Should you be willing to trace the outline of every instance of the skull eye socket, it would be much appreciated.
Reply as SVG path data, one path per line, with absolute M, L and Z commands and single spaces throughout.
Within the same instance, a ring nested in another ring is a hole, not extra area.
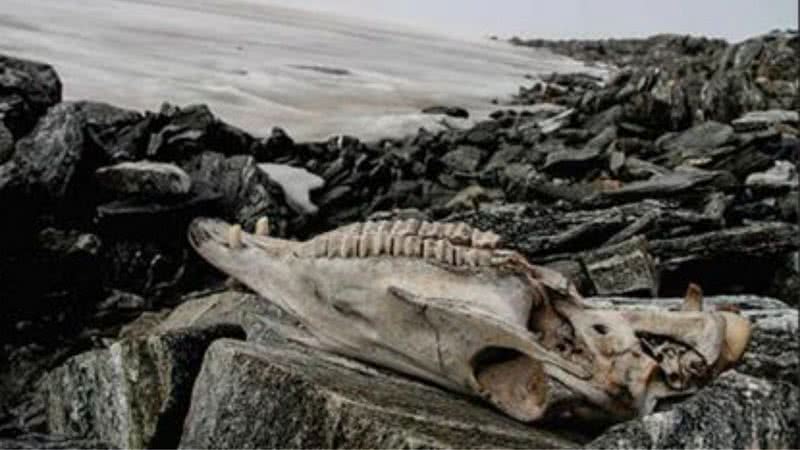
M 592 326 L 592 327 L 595 332 L 601 335 L 605 335 L 609 332 L 608 327 L 602 324 L 596 324 Z

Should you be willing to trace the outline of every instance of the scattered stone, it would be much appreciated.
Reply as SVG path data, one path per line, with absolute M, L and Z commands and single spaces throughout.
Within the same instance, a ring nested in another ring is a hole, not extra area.
M 752 173 L 747 178 L 745 184 L 749 186 L 757 187 L 790 188 L 798 186 L 798 175 L 796 166 L 792 163 L 787 161 L 776 161 L 774 166 L 765 172 L 759 173 Z
M 594 287 L 594 291 L 599 295 L 639 295 L 643 294 L 655 297 L 658 293 L 658 281 L 654 259 L 648 251 L 646 239 L 639 237 L 611 246 L 602 248 L 588 253 L 581 258 L 586 269 L 588 276 Z
M 796 126 L 800 123 L 800 115 L 797 111 L 777 110 L 770 110 L 766 111 L 752 111 L 733 121 L 732 122 L 733 128 L 738 132 L 744 132 L 765 129 L 771 126 L 782 124 L 786 124 Z
M 469 112 L 465 109 L 460 107 L 446 106 L 433 106 L 422 109 L 422 113 L 427 114 L 444 115 L 456 118 L 462 118 L 464 119 L 469 118 Z
M 446 154 L 442 158 L 442 162 L 452 170 L 457 172 L 470 173 L 475 172 L 486 155 L 484 151 L 479 148 L 471 146 L 461 146 L 456 149 Z
M 96 176 L 101 185 L 118 193 L 149 196 L 169 196 L 189 194 L 192 183 L 190 176 L 179 167 L 173 164 L 147 161 L 138 161 L 136 162 L 125 162 L 112 166 L 99 168 L 96 172 Z
M 311 215 L 318 213 L 318 208 L 310 200 L 311 192 L 324 186 L 326 181 L 323 178 L 313 174 L 304 169 L 286 165 L 265 163 L 258 165 L 259 169 L 266 173 L 270 179 L 277 183 L 282 188 L 289 206 L 298 214 Z

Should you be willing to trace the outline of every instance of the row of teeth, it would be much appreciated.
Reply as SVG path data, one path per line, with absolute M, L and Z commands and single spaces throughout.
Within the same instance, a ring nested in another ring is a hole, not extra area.
M 229 227 L 228 234 L 228 246 L 232 249 L 238 249 L 242 247 L 242 235 L 243 231 L 242 226 L 238 224 L 234 224 Z M 261 217 L 256 223 L 254 233 L 257 236 L 269 236 L 269 220 L 265 217 Z
M 439 261 L 446 264 L 457 266 L 483 266 L 492 264 L 496 252 L 490 250 L 466 247 L 454 245 L 444 239 L 425 239 L 418 236 L 393 235 L 385 232 L 383 233 L 363 233 L 359 235 L 347 233 L 332 234 L 325 239 L 317 239 L 304 245 L 299 254 L 304 257 L 351 258 L 362 258 L 384 256 L 420 258 Z
M 367 234 L 387 234 L 393 236 L 414 236 L 424 239 L 444 239 L 455 245 L 487 249 L 495 249 L 500 247 L 501 236 L 489 231 L 485 232 L 474 228 L 464 223 L 446 223 L 422 221 L 415 219 L 393 221 L 375 221 L 353 224 L 318 238 L 327 239 L 333 234 L 352 234 L 356 235 Z

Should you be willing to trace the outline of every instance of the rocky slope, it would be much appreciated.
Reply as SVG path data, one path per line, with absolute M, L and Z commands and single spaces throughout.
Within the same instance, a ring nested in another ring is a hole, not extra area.
M 298 419 L 278 424 L 285 433 L 270 435 L 253 422 L 236 425 L 263 438 L 260 446 L 564 446 L 584 444 L 591 436 L 574 436 L 562 429 L 524 436 L 514 427 L 475 405 L 456 421 L 446 409 L 433 409 L 408 428 L 392 428 L 407 404 L 381 411 L 379 420 L 363 422 L 384 399 L 359 398 L 336 410 L 314 410 L 320 402 L 342 401 L 355 387 L 326 381 L 330 373 L 352 369 L 319 363 L 319 372 L 304 374 L 293 368 L 311 363 L 281 346 L 269 350 L 279 363 L 241 343 L 212 340 L 253 334 L 237 318 L 223 325 L 144 336 L 128 325 L 160 321 L 153 313 L 193 302 L 185 293 L 219 285 L 223 279 L 195 256 L 184 239 L 187 222 L 197 215 L 213 215 L 251 227 L 260 216 L 269 215 L 276 235 L 304 238 L 342 224 L 371 217 L 414 217 L 465 222 L 494 231 L 536 263 L 550 265 L 572 277 L 585 295 L 670 296 L 682 293 L 688 282 L 700 283 L 708 294 L 762 294 L 796 305 L 800 276 L 798 229 L 798 50 L 800 39 L 796 33 L 774 33 L 736 44 L 667 35 L 641 41 L 525 43 L 621 66 L 608 81 L 581 74 L 544 76 L 523 88 L 507 105 L 473 127 L 369 142 L 338 135 L 325 142 L 295 142 L 278 127 L 258 138 L 218 119 L 205 106 L 163 106 L 160 111 L 142 113 L 95 102 L 62 102 L 59 77 L 48 65 L 0 56 L 0 204 L 8 213 L 0 225 L 0 323 L 6 330 L 0 350 L 0 440 L 0 446 L 245 446 L 245 442 L 203 430 L 222 429 L 215 410 L 199 407 L 210 399 L 187 400 L 196 375 L 212 395 L 240 395 L 212 382 L 220 377 L 264 384 L 247 373 L 219 373 L 231 358 L 286 377 L 311 411 L 278 411 L 329 428 L 331 417 L 348 416 L 346 428 L 313 436 L 299 432 L 309 426 Z M 742 372 L 722 379 L 698 397 L 653 419 L 620 425 L 599 438 L 604 446 L 792 446 L 797 437 L 796 417 L 759 413 L 780 407 L 796 413 L 796 310 L 784 310 L 780 324 L 794 319 L 795 327 L 769 328 L 756 342 Z M 142 386 L 121 387 L 114 364 L 145 364 L 164 397 L 142 396 L 147 404 L 123 404 L 89 417 L 68 413 L 77 395 L 85 408 L 119 391 L 134 396 Z M 754 444 L 735 433 L 727 440 L 713 440 L 706 428 L 696 426 L 678 441 L 663 437 L 682 433 L 699 410 L 713 404 L 720 411 L 736 407 L 749 422 L 727 422 L 731 427 L 765 437 Z M 386 376 L 412 398 L 429 388 Z M 742 301 L 740 309 L 764 309 L 763 302 Z M 210 344 L 208 365 L 201 368 L 202 355 Z M 470 431 L 473 422 L 488 423 L 484 430 Z M 185 342 L 192 352 L 171 351 Z M 441 432 L 443 416 L 452 430 Z

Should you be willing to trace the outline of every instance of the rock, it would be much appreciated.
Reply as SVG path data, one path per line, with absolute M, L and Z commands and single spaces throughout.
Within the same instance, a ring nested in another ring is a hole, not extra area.
M 472 402 L 437 389 L 357 362 L 286 344 L 257 345 L 222 339 L 213 344 L 205 356 L 203 366 L 196 383 L 179 448 L 455 448 L 564 448 L 576 445 L 551 433 L 512 421 Z
M 656 449 L 725 448 L 794 448 L 800 441 L 798 433 L 798 418 L 800 411 L 798 404 L 799 389 L 789 384 L 764 380 L 733 372 L 729 372 L 721 376 L 710 385 L 688 400 L 667 410 L 614 426 L 588 445 L 589 448 L 629 449 L 644 448 Z
M 62 87 L 59 77 L 53 68 L 47 64 L 0 55 L 0 119 L 16 139 L 21 138 L 31 130 L 40 116 L 44 115 L 47 109 L 61 101 Z
M 481 203 L 502 200 L 503 196 L 502 192 L 495 190 L 486 189 L 478 185 L 472 185 L 462 190 L 443 206 L 449 212 L 467 209 L 477 209 Z
M 759 173 L 752 173 L 747 178 L 745 184 L 749 186 L 758 187 L 783 188 L 796 188 L 798 185 L 798 173 L 795 165 L 788 161 L 776 161 L 774 166 L 765 172 Z
M 486 172 L 498 169 L 504 169 L 507 165 L 520 157 L 524 152 L 523 146 L 518 145 L 507 145 L 500 148 L 497 152 L 493 153 L 489 160 L 483 169 Z
M 117 448 L 167 448 L 176 446 L 181 433 L 183 417 L 188 409 L 192 386 L 206 350 L 212 341 L 225 337 L 243 338 L 242 329 L 233 325 L 218 325 L 204 328 L 187 328 L 137 339 L 125 340 L 115 343 L 109 349 L 91 351 L 74 357 L 49 374 L 44 387 L 47 400 L 47 427 L 51 433 L 72 436 L 82 436 L 110 443 Z
M 162 197 L 188 194 L 191 189 L 192 183 L 191 178 L 179 167 L 173 164 L 147 161 L 137 161 L 135 162 L 125 162 L 98 169 L 95 174 L 99 183 L 108 189 L 123 194 Z
M 37 433 L 28 433 L 15 436 L 12 438 L 6 438 L 0 437 L 0 448 L 9 449 L 38 449 L 47 450 L 70 449 L 113 449 L 115 447 L 105 442 L 93 439 L 62 436 Z
M 456 149 L 449 152 L 442 157 L 442 162 L 452 170 L 456 172 L 471 173 L 475 172 L 486 156 L 486 152 L 476 147 L 464 145 L 466 146 L 460 146 Z
M 83 121 L 78 112 L 78 106 L 73 103 L 62 103 L 50 109 L 29 135 L 18 141 L 12 161 L 16 163 L 19 180 L 27 193 L 51 201 L 61 200 L 65 197 L 84 153 Z
M 226 219 L 238 223 L 247 228 L 252 229 L 258 219 L 265 216 L 269 218 L 276 234 L 285 230 L 288 213 L 280 187 L 271 183 L 269 177 L 259 169 L 253 157 L 241 155 L 229 157 L 213 152 L 203 152 L 186 162 L 183 166 L 199 189 L 206 189 L 221 195 L 218 201 L 221 212 Z
M 616 245 L 605 247 L 589 252 L 580 258 L 583 263 L 589 279 L 593 283 L 594 291 L 599 295 L 625 295 L 648 294 L 654 297 L 658 294 L 658 279 L 653 258 L 648 251 L 646 240 L 640 236 Z
M 546 135 L 551 134 L 568 125 L 573 118 L 576 112 L 574 109 L 569 109 L 549 118 L 538 122 L 537 125 L 540 129 L 542 133 Z
M 734 142 L 736 136 L 732 127 L 718 122 L 710 121 L 693 127 L 683 132 L 663 136 L 657 141 L 656 145 L 667 152 L 663 157 L 668 167 L 675 167 L 688 160 L 702 157 L 712 150 Z
M 741 117 L 733 121 L 732 125 L 735 131 L 742 132 L 765 129 L 771 126 L 782 124 L 797 126 L 800 121 L 800 115 L 797 111 L 777 110 L 769 110 L 765 111 L 752 111 L 745 114 Z
M 601 202 L 620 202 L 637 200 L 645 198 L 662 198 L 696 190 L 713 182 L 721 174 L 714 172 L 699 170 L 681 170 L 662 175 L 658 175 L 644 181 L 638 181 L 627 184 L 616 190 L 607 191 L 600 194 L 597 200 Z
M 303 215 L 312 215 L 318 212 L 317 206 L 312 203 L 310 198 L 311 192 L 324 186 L 326 181 L 323 178 L 313 174 L 302 168 L 293 167 L 288 165 L 264 163 L 258 165 L 258 168 L 267 174 L 271 180 L 280 185 L 283 190 L 288 205 L 297 213 Z
M 590 147 L 579 150 L 568 149 L 556 151 L 548 154 L 543 170 L 549 173 L 566 175 L 579 176 L 585 173 L 588 168 L 599 166 L 602 159 L 606 159 L 607 153 L 604 148 Z
M 284 157 L 290 154 L 294 148 L 295 143 L 285 130 L 279 127 L 273 127 L 270 132 L 270 136 L 265 139 L 255 155 L 257 161 L 262 162 L 271 161 L 277 158 Z
M 10 131 L 8 130 L 2 122 L 0 122 L 0 165 L 5 163 L 7 161 L 13 156 L 14 150 L 14 138 Z
M 144 159 L 155 117 L 151 114 L 144 116 L 137 112 L 120 108 L 101 102 L 77 102 L 78 107 L 85 122 L 85 136 L 102 155 L 102 164 L 115 164 L 120 162 Z
M 426 114 L 445 115 L 456 118 L 462 118 L 464 119 L 469 118 L 469 112 L 465 109 L 460 107 L 446 106 L 433 106 L 422 109 L 422 113 Z

